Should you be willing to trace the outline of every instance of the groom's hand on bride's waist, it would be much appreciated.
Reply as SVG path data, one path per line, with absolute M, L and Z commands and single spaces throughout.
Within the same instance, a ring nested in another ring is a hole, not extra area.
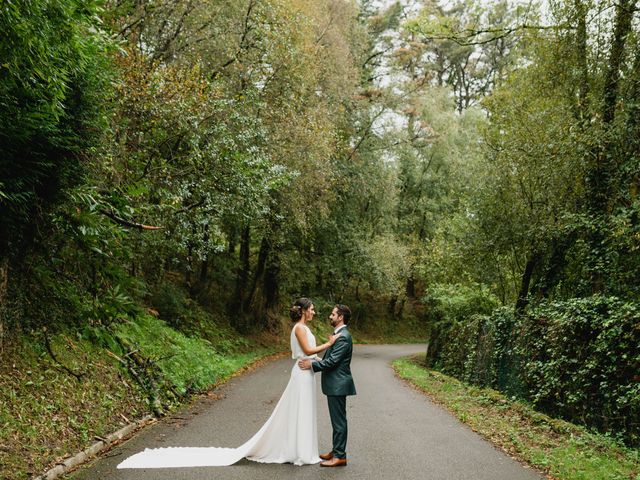
M 303 360 L 299 360 L 298 364 L 300 368 L 304 370 L 308 370 L 311 369 L 311 360 L 307 359 L 301 359 Z

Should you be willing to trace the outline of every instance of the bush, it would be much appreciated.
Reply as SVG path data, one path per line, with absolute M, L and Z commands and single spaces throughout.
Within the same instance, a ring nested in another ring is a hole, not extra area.
M 516 317 L 511 309 L 501 308 L 495 310 L 489 315 L 471 314 L 463 319 L 449 319 L 445 316 L 433 324 L 432 330 L 441 344 L 437 350 L 430 347 L 428 357 L 434 366 L 465 381 L 482 386 L 489 386 L 528 400 L 543 411 L 561 416 L 573 422 L 590 426 L 623 439 L 634 447 L 640 444 L 640 305 L 611 297 L 595 296 L 532 305 L 522 317 Z M 441 312 L 458 312 L 471 311 L 467 305 L 448 310 L 441 307 Z M 458 299 L 448 304 L 461 303 Z
M 483 285 L 459 285 L 442 284 L 434 286 L 424 300 L 429 310 L 431 320 L 427 353 L 427 363 L 462 378 L 467 378 L 465 371 L 465 363 L 472 360 L 467 358 L 471 350 L 475 352 L 477 343 L 484 341 L 486 334 L 482 318 L 499 306 L 499 300 L 490 293 L 488 288 Z
M 246 338 L 240 336 L 229 327 L 225 327 L 222 319 L 216 319 L 197 302 L 189 297 L 186 291 L 173 283 L 167 281 L 159 285 L 152 296 L 151 303 L 158 312 L 159 318 L 165 321 L 169 326 L 190 337 L 198 337 L 206 340 L 215 348 L 216 353 L 223 354 L 244 350 L 248 345 Z
M 523 386 L 519 373 L 521 361 L 516 349 L 519 324 L 511 309 L 501 306 L 489 315 L 473 314 L 464 321 L 453 322 L 449 327 L 448 333 L 438 356 L 440 369 L 444 372 L 476 385 L 495 388 L 510 395 L 522 396 Z
M 492 294 L 486 285 L 476 284 L 471 285 L 455 284 L 439 284 L 432 288 L 429 294 L 425 298 L 425 302 L 431 306 L 433 316 L 439 320 L 463 321 L 470 316 L 474 314 L 489 314 L 500 305 L 499 300 Z
M 593 296 L 595 297 L 543 303 L 531 309 L 522 323 L 521 336 L 517 350 L 524 361 L 521 374 L 529 398 L 538 406 L 551 413 L 559 414 L 572 421 L 587 424 L 614 435 L 619 434 L 635 445 L 640 445 L 640 331 L 640 306 L 636 303 L 626 302 L 614 297 Z

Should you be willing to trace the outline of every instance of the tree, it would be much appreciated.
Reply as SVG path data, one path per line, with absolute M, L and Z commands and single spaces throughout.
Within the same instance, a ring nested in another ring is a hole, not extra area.
M 48 228 L 47 212 L 64 198 L 66 188 L 82 181 L 89 152 L 104 129 L 102 92 L 106 90 L 109 68 L 107 57 L 108 42 L 97 19 L 99 2 L 64 0 L 59 2 L 35 1 L 26 5 L 13 3 L 4 6 L 0 12 L 0 27 L 4 35 L 0 45 L 0 149 L 3 153 L 0 162 L 0 305 L 4 304 L 9 281 L 9 267 L 18 267 L 29 251 L 38 245 L 40 233 Z

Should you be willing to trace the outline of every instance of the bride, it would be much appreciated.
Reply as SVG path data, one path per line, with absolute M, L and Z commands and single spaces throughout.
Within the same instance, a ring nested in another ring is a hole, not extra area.
M 289 382 L 270 417 L 258 432 L 250 439 L 238 448 L 195 447 L 176 447 L 147 449 L 128 458 L 116 468 L 156 468 L 210 466 L 224 466 L 233 464 L 243 458 L 264 463 L 292 463 L 296 465 L 319 463 L 317 437 L 316 404 L 316 384 L 313 371 L 300 369 L 297 363 L 299 359 L 310 358 L 332 346 L 338 335 L 331 336 L 328 342 L 316 347 L 316 339 L 307 325 L 313 319 L 315 312 L 313 303 L 308 298 L 299 298 L 290 309 L 290 317 L 294 323 L 290 337 L 292 356 L 295 360 Z

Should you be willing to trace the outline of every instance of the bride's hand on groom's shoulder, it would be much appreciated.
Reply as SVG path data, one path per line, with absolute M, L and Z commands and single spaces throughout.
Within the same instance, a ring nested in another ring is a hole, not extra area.
M 329 336 L 329 340 L 328 341 L 330 345 L 333 345 L 337 339 L 341 335 L 339 332 L 338 334 L 332 335 Z

